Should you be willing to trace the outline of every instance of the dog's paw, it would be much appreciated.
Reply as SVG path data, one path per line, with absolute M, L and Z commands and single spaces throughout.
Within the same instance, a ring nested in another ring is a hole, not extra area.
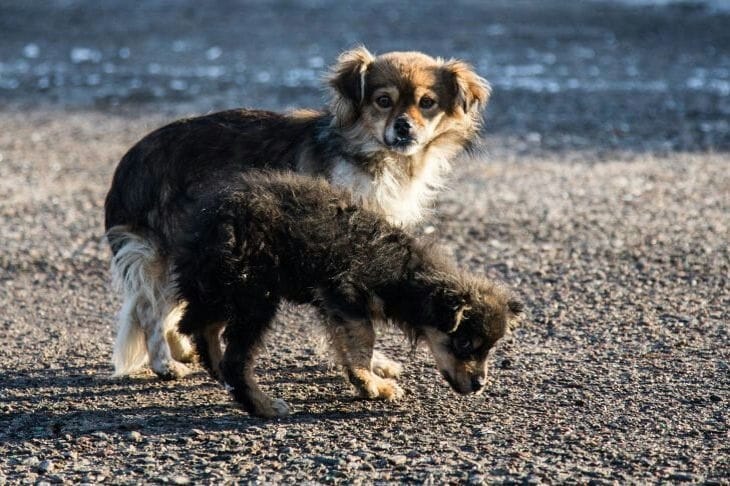
M 404 391 L 393 379 L 384 379 L 373 375 L 373 379 L 368 382 L 365 387 L 360 390 L 362 397 L 370 399 L 380 399 L 388 401 L 394 401 L 398 400 L 404 396 Z
M 225 382 L 219 369 L 217 368 L 215 369 L 207 369 L 208 374 L 213 380 L 218 382 L 222 384 L 227 387 L 229 386 L 225 383 Z
M 389 380 L 384 380 L 385 384 L 380 387 L 380 398 L 384 399 L 388 401 L 395 401 L 403 398 L 405 393 L 403 389 L 393 380 L 387 379 Z
M 291 410 L 288 404 L 283 399 L 273 399 L 268 404 L 259 406 L 253 414 L 264 418 L 282 418 L 290 415 Z
M 158 376 L 158 377 L 164 380 L 174 380 L 182 378 L 189 374 L 192 371 L 182 363 L 172 360 L 153 366 L 153 370 Z
M 380 352 L 374 350 L 371 364 L 372 372 L 382 378 L 397 378 L 402 374 L 403 366 L 399 363 L 390 359 Z
M 274 399 L 272 402 L 272 409 L 276 412 L 276 416 L 280 417 L 284 417 L 290 415 L 291 411 L 290 407 L 284 400 L 280 399 Z

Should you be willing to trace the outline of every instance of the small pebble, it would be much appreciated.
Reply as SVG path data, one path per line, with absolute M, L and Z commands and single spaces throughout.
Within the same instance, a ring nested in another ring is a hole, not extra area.
M 395 465 L 402 465 L 406 463 L 408 459 L 405 455 L 394 455 L 389 458 L 390 462 Z
M 34 467 L 38 466 L 41 462 L 40 459 L 34 456 L 30 456 L 22 461 L 22 464 L 27 466 Z
M 142 440 L 142 434 L 137 431 L 131 431 L 127 433 L 127 438 L 135 442 L 141 442 Z

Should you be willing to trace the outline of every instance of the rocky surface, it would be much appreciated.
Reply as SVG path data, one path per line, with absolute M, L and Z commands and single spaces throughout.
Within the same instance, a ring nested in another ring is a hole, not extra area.
M 148 2 L 132 12 L 121 2 L 9 2 L 0 5 L 0 309 L 0 339 L 4 344 L 0 367 L 0 483 L 203 482 L 251 481 L 390 482 L 694 482 L 725 483 L 730 475 L 728 436 L 730 377 L 728 226 L 730 222 L 729 129 L 730 37 L 727 16 L 692 3 L 636 8 L 598 2 L 449 2 L 449 9 L 425 1 L 419 9 L 383 2 L 346 6 L 331 2 L 219 4 Z M 268 422 L 246 416 L 201 370 L 179 382 L 160 382 L 149 373 L 122 380 L 109 379 L 114 314 L 120 304 L 108 287 L 108 250 L 102 240 L 102 203 L 115 165 L 125 150 L 147 131 L 179 115 L 238 105 L 282 108 L 320 104 L 317 77 L 338 51 L 360 40 L 377 51 L 406 47 L 471 59 L 494 84 L 482 155 L 459 162 L 434 214 L 416 230 L 442 241 L 462 266 L 508 283 L 524 298 L 528 311 L 524 324 L 492 352 L 490 389 L 479 397 L 457 397 L 441 379 L 425 349 L 413 352 L 397 333 L 383 333 L 381 347 L 404 362 L 406 398 L 395 404 L 358 400 L 318 348 L 317 320 L 305 307 L 285 308 L 259 368 L 264 386 L 294 406 L 292 417 Z

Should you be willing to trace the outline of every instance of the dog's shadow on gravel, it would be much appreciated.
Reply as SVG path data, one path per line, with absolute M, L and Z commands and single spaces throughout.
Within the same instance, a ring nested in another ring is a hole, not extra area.
M 348 420 L 382 415 L 384 404 L 362 400 L 350 395 L 344 382 L 337 382 L 337 376 L 312 376 L 308 383 L 320 385 L 305 396 L 284 397 L 294 408 L 293 415 L 275 420 L 266 420 L 250 416 L 236 406 L 225 391 L 201 370 L 179 381 L 161 381 L 150 374 L 120 379 L 110 378 L 108 368 L 99 367 L 67 367 L 59 369 L 0 371 L 0 441 L 17 442 L 38 438 L 93 436 L 97 439 L 138 431 L 143 435 L 182 434 L 201 434 L 218 431 L 243 431 L 250 427 L 266 427 L 270 425 L 301 424 Z M 295 374 L 288 379 L 261 380 L 267 385 L 278 387 L 299 386 L 305 379 Z M 403 413 L 396 410 L 389 410 L 390 415 Z

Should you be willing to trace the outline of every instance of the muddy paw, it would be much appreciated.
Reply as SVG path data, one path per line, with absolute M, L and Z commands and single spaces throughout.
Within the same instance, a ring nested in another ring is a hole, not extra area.
M 398 378 L 402 372 L 403 366 L 399 363 L 390 359 L 378 351 L 374 351 L 371 363 L 372 372 L 383 378 Z
M 190 373 L 191 371 L 188 367 L 183 364 L 173 360 L 167 362 L 153 368 L 153 370 L 162 380 L 174 380 L 182 378 Z

